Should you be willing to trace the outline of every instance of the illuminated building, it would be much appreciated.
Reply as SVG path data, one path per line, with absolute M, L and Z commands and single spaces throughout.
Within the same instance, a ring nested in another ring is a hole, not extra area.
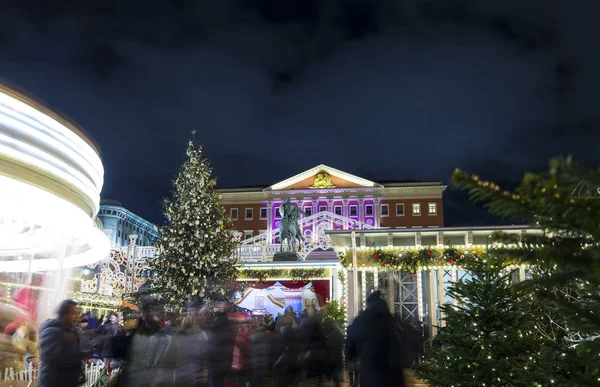
M 159 235 L 154 224 L 124 208 L 120 202 L 109 200 L 103 200 L 100 206 L 100 210 L 98 216 L 102 223 L 102 227 L 112 243 L 121 246 L 126 246 L 130 243 L 129 236 L 137 235 L 136 245 L 141 246 L 152 246 Z
M 367 180 L 324 165 L 320 165 L 268 187 L 225 189 L 219 190 L 226 210 L 243 236 L 242 246 L 250 247 L 241 255 L 246 256 L 255 250 L 255 244 L 267 244 L 267 256 L 256 257 L 264 260 L 278 249 L 279 240 L 278 229 L 280 220 L 279 207 L 287 196 L 307 214 L 300 219 L 304 238 L 317 241 L 324 230 L 378 229 L 382 228 L 397 229 L 427 229 L 443 227 L 442 195 L 446 187 L 439 182 L 393 182 L 379 183 Z M 313 251 L 319 249 L 312 256 L 327 249 L 315 244 Z M 313 252 L 307 250 L 304 256 Z

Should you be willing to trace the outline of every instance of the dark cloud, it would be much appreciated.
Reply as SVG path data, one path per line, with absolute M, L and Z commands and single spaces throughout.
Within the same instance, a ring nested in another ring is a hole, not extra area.
M 0 74 L 78 120 L 96 139 L 102 148 L 106 171 L 104 196 L 120 200 L 133 210 L 158 222 L 161 198 L 167 194 L 193 128 L 212 161 L 221 186 L 242 186 L 273 183 L 322 163 L 375 180 L 414 179 L 447 181 L 456 166 L 511 183 L 526 170 L 542 170 L 551 156 L 571 153 L 585 160 L 597 158 L 598 116 L 594 97 L 600 84 L 597 58 L 587 42 L 597 28 L 593 13 L 555 2 L 529 1 L 479 2 L 449 0 L 396 2 L 379 0 L 292 1 L 288 2 L 225 0 L 217 2 L 124 0 L 112 3 L 56 1 L 35 8 L 32 1 L 16 1 L 0 15 Z M 449 191 L 446 218 L 450 224 L 489 220 L 454 191 Z

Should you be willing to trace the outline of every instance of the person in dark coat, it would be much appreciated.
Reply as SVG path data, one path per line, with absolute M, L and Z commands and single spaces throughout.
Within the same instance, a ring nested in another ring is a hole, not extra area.
M 92 342 L 95 331 L 89 327 L 89 320 L 85 319 L 80 320 L 76 329 L 79 336 L 80 344 L 80 348 L 84 350 L 92 350 L 93 346 Z
M 223 303 L 219 307 L 220 310 L 216 313 L 214 323 L 208 333 L 208 342 L 206 354 L 207 364 L 209 372 L 209 381 L 210 387 L 224 387 L 229 379 L 231 379 L 232 374 L 231 370 L 233 361 L 233 355 L 236 338 L 236 331 L 228 319 L 227 314 L 228 307 Z
M 59 306 L 57 312 L 57 318 L 48 320 L 42 324 L 39 336 L 40 358 L 40 366 L 37 387 L 77 387 L 83 380 L 82 360 L 83 355 L 80 351 L 79 339 L 75 327 L 79 318 L 77 303 L 72 300 L 64 300 Z
M 346 365 L 349 376 L 349 383 L 350 387 L 354 387 L 358 386 L 359 372 L 360 366 L 358 356 L 353 359 L 349 359 L 347 353 L 347 338 L 345 342 L 346 356 Z M 346 331 L 346 337 L 349 337 L 352 325 L 348 325 Z
M 386 303 L 381 297 L 381 293 L 377 290 L 367 298 L 367 306 L 364 312 L 355 318 L 350 329 L 346 350 L 348 358 L 351 361 L 358 357 L 361 363 L 360 382 L 360 387 L 370 387 L 391 386 L 402 387 L 404 383 L 402 368 L 392 368 L 389 354 L 394 337 L 392 332 L 393 324 L 393 318 Z
M 273 367 L 273 387 L 286 387 L 295 385 L 296 381 L 298 380 L 301 369 L 298 360 L 301 352 L 298 338 L 293 328 L 289 326 L 283 326 L 280 332 L 275 339 L 274 352 L 275 363 Z
M 343 359 L 344 337 L 341 331 L 339 326 L 337 324 L 333 324 L 327 335 L 327 347 L 330 354 L 333 365 L 333 370 L 332 377 L 335 387 L 339 387 L 341 382 L 343 379 Z

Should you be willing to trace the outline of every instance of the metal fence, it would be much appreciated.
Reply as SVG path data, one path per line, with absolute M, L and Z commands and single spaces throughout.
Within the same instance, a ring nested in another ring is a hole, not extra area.
M 19 381 L 25 383 L 18 383 L 18 385 L 29 386 L 35 386 L 37 380 L 39 367 L 34 365 L 31 363 L 26 363 L 24 368 L 20 371 L 16 371 L 12 368 L 6 368 L 3 373 L 0 374 L 0 382 L 5 381 Z M 105 367 L 103 364 L 84 364 L 84 371 L 86 378 L 86 382 L 79 387 L 92 387 L 100 378 Z

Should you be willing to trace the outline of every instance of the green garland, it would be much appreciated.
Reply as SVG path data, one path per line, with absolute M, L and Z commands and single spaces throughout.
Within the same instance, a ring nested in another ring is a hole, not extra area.
M 272 278 L 288 278 L 295 281 L 303 281 L 318 278 L 327 278 L 327 270 L 323 268 L 299 269 L 251 269 L 241 270 L 240 277 L 244 279 L 257 280 L 260 282 L 265 282 Z
M 485 250 L 480 248 L 462 249 L 457 249 L 452 247 L 448 247 L 444 249 L 423 248 L 419 250 L 384 250 L 380 248 L 373 250 L 359 250 L 357 253 L 357 263 L 358 267 L 376 267 L 379 269 L 389 271 L 402 271 L 415 274 L 420 269 L 426 269 L 430 267 L 441 266 L 454 266 L 461 267 L 473 261 L 482 259 Z M 342 266 L 347 267 L 352 264 L 352 253 L 347 254 L 343 252 L 338 253 Z
M 76 292 L 71 296 L 73 300 L 81 304 L 86 305 L 90 305 L 94 307 L 119 308 L 122 306 L 122 301 L 120 298 L 107 296 L 94 293 Z

